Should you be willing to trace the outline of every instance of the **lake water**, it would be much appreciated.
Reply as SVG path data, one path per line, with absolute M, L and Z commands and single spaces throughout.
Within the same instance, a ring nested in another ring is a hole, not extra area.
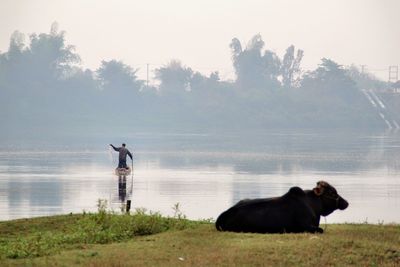
M 350 204 L 348 209 L 336 212 L 327 217 L 327 223 L 341 222 L 400 223 L 400 134 L 391 132 L 368 134 L 341 132 L 287 132 L 282 133 L 232 134 L 136 134 L 122 139 L 134 153 L 134 171 L 132 193 L 132 208 L 144 208 L 167 215 L 174 215 L 173 205 L 178 203 L 183 214 L 192 219 L 204 218 L 215 218 L 222 212 L 241 199 L 270 197 L 282 195 L 292 186 L 299 186 L 305 189 L 312 189 L 318 180 L 325 180 L 335 186 L 337 190 Z M 9 143 L 0 145 L 0 220 L 89 211 L 95 211 L 98 198 L 107 200 L 111 209 L 118 211 L 131 193 L 131 176 L 127 176 L 126 183 L 113 174 L 118 154 L 110 152 L 106 142 L 98 141 L 83 145 L 58 144 L 52 146 L 46 143 L 19 143 L 18 148 Z

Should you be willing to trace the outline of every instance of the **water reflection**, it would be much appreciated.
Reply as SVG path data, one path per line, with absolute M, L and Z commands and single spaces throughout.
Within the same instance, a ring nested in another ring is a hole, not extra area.
M 240 199 L 276 196 L 286 193 L 290 187 L 295 185 L 307 189 L 313 188 L 318 180 L 324 179 L 334 185 L 340 194 L 350 202 L 350 207 L 345 211 L 335 213 L 328 217 L 328 222 L 356 222 L 371 221 L 400 222 L 400 214 L 392 211 L 400 209 L 400 135 L 319 134 L 313 133 L 297 134 L 293 133 L 279 134 L 272 133 L 249 136 L 221 135 L 200 135 L 154 136 L 155 141 L 143 144 L 138 137 L 128 138 L 127 143 L 139 144 L 135 154 L 136 172 L 132 183 L 127 177 L 118 177 L 113 174 L 116 162 L 111 161 L 108 152 L 103 150 L 80 152 L 69 150 L 63 152 L 51 151 L 0 151 L 0 220 L 74 212 L 95 211 L 97 199 L 106 199 L 114 210 L 118 211 L 132 193 L 133 208 L 142 207 L 168 215 L 173 215 L 172 205 L 179 203 L 184 214 L 193 219 L 214 217 Z M 152 139 L 147 136 L 144 142 Z M 133 192 L 129 191 L 133 184 Z
M 119 176 L 118 181 L 118 194 L 119 200 L 121 203 L 125 203 L 126 197 L 127 196 L 126 191 L 126 176 Z

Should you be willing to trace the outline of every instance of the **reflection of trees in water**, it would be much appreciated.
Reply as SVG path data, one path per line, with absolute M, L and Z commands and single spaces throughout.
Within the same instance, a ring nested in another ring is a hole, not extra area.
M 0 166 L 6 169 L 0 173 L 11 174 L 3 182 L 2 187 L 6 188 L 6 192 L 0 192 L 2 195 L 6 195 L 9 209 L 9 214 L 15 214 L 18 218 L 26 216 L 31 216 L 60 213 L 67 207 L 73 209 L 85 203 L 77 203 L 75 198 L 79 197 L 81 192 L 90 193 L 95 191 L 92 186 L 95 184 L 91 179 L 86 180 L 85 174 L 81 178 L 82 171 L 88 170 L 94 160 L 92 154 L 61 152 L 32 151 L 28 152 L 4 153 L 0 154 Z M 79 172 L 79 179 L 74 176 Z M 94 202 L 88 205 L 93 205 Z
M 384 135 L 377 137 L 375 142 L 371 146 L 366 157 L 371 162 L 372 168 L 382 168 L 384 167 L 391 171 L 395 171 L 396 172 L 400 171 L 400 133 L 389 135 Z
M 248 138 L 242 137 L 228 136 L 226 140 L 222 138 L 210 138 L 209 142 L 206 140 L 202 140 L 205 144 L 193 142 L 189 145 L 181 147 L 177 152 L 160 153 L 157 157 L 162 168 L 179 169 L 183 168 L 192 169 L 227 167 L 235 172 L 235 179 L 232 183 L 231 191 L 232 195 L 231 205 L 244 198 L 271 197 L 282 195 L 293 185 L 308 184 L 302 189 L 312 189 L 313 184 L 318 177 L 302 177 L 297 180 L 292 178 L 291 174 L 300 174 L 308 172 L 338 173 L 359 174 L 377 170 L 386 169 L 396 173 L 400 171 L 400 134 L 365 135 L 351 134 L 333 134 L 316 133 L 300 135 L 263 135 Z M 265 176 L 251 176 L 261 174 L 284 174 L 285 179 L 271 179 L 265 180 Z M 173 185 L 178 190 L 189 190 L 191 189 L 180 185 Z M 251 180 L 240 181 L 241 177 L 245 177 L 248 172 Z M 305 183 L 304 179 L 311 179 Z M 360 183 L 359 188 L 364 187 Z
M 61 208 L 63 200 L 62 194 L 63 190 L 63 183 L 61 183 L 57 180 L 48 180 L 42 181 L 37 182 L 37 181 L 29 183 L 29 187 L 28 191 L 30 195 L 29 199 L 31 206 L 52 206 Z
M 213 168 L 219 166 L 233 166 L 237 172 L 245 172 L 257 174 L 286 173 L 294 173 L 300 171 L 310 170 L 326 172 L 353 172 L 384 168 L 396 171 L 400 170 L 400 134 L 372 136 L 353 134 L 316 134 L 290 135 L 259 135 L 247 137 L 243 136 L 228 136 L 224 141 L 222 137 L 211 138 L 208 144 L 206 140 L 196 143 L 194 139 L 192 144 L 176 152 L 157 154 L 161 167 L 172 168 L 198 168 L 204 166 Z M 220 145 L 210 148 L 210 143 Z M 207 150 L 202 147 L 204 143 Z
M 27 154 L 25 155 L 7 155 L 1 158 L 1 165 L 7 166 L 8 170 L 7 173 L 14 174 L 18 174 L 17 178 L 10 177 L 7 181 L 6 185 L 8 192 L 7 191 L 8 205 L 11 213 L 22 213 L 26 216 L 39 210 L 44 209 L 50 209 L 53 211 L 61 211 L 64 197 L 63 192 L 65 185 L 53 176 L 49 178 L 45 176 L 57 170 L 61 169 L 61 163 L 51 159 L 48 155 L 37 156 L 37 154 Z M 30 176 L 33 175 L 39 176 L 37 178 Z
M 9 180 L 7 184 L 8 192 L 7 196 L 8 198 L 9 214 L 17 214 L 20 216 L 31 216 L 38 212 L 38 214 L 43 215 L 43 211 L 44 209 L 46 214 L 50 209 L 53 212 L 62 212 L 63 199 L 66 197 L 63 195 L 64 185 L 57 180 L 40 180 L 26 179 L 28 180 L 18 179 L 18 181 Z
M 29 192 L 29 185 L 20 181 L 9 180 L 7 184 L 7 190 L 8 204 L 10 209 L 19 209 L 18 207 L 22 205 L 22 200 L 26 198 L 26 193 Z

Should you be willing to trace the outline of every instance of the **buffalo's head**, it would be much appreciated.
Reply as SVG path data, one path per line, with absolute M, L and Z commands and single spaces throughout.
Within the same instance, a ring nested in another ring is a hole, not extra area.
M 321 215 L 326 216 L 333 212 L 334 210 L 338 209 L 343 210 L 347 208 L 349 204 L 348 203 L 348 202 L 339 195 L 334 187 L 324 181 L 319 181 L 313 191 L 321 200 L 322 204 L 322 208 Z

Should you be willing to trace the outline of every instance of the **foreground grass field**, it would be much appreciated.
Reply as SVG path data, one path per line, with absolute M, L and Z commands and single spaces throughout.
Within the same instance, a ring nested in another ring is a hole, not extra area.
M 211 222 L 196 222 L 187 220 L 179 214 L 174 218 L 165 218 L 157 214 L 146 214 L 140 211 L 132 215 L 115 215 L 100 209 L 99 213 L 48 217 L 4 222 L 0 222 L 0 266 L 7 266 L 350 266 L 400 266 L 400 225 L 380 225 L 354 224 L 328 225 L 325 234 L 276 234 L 272 235 L 217 232 Z

